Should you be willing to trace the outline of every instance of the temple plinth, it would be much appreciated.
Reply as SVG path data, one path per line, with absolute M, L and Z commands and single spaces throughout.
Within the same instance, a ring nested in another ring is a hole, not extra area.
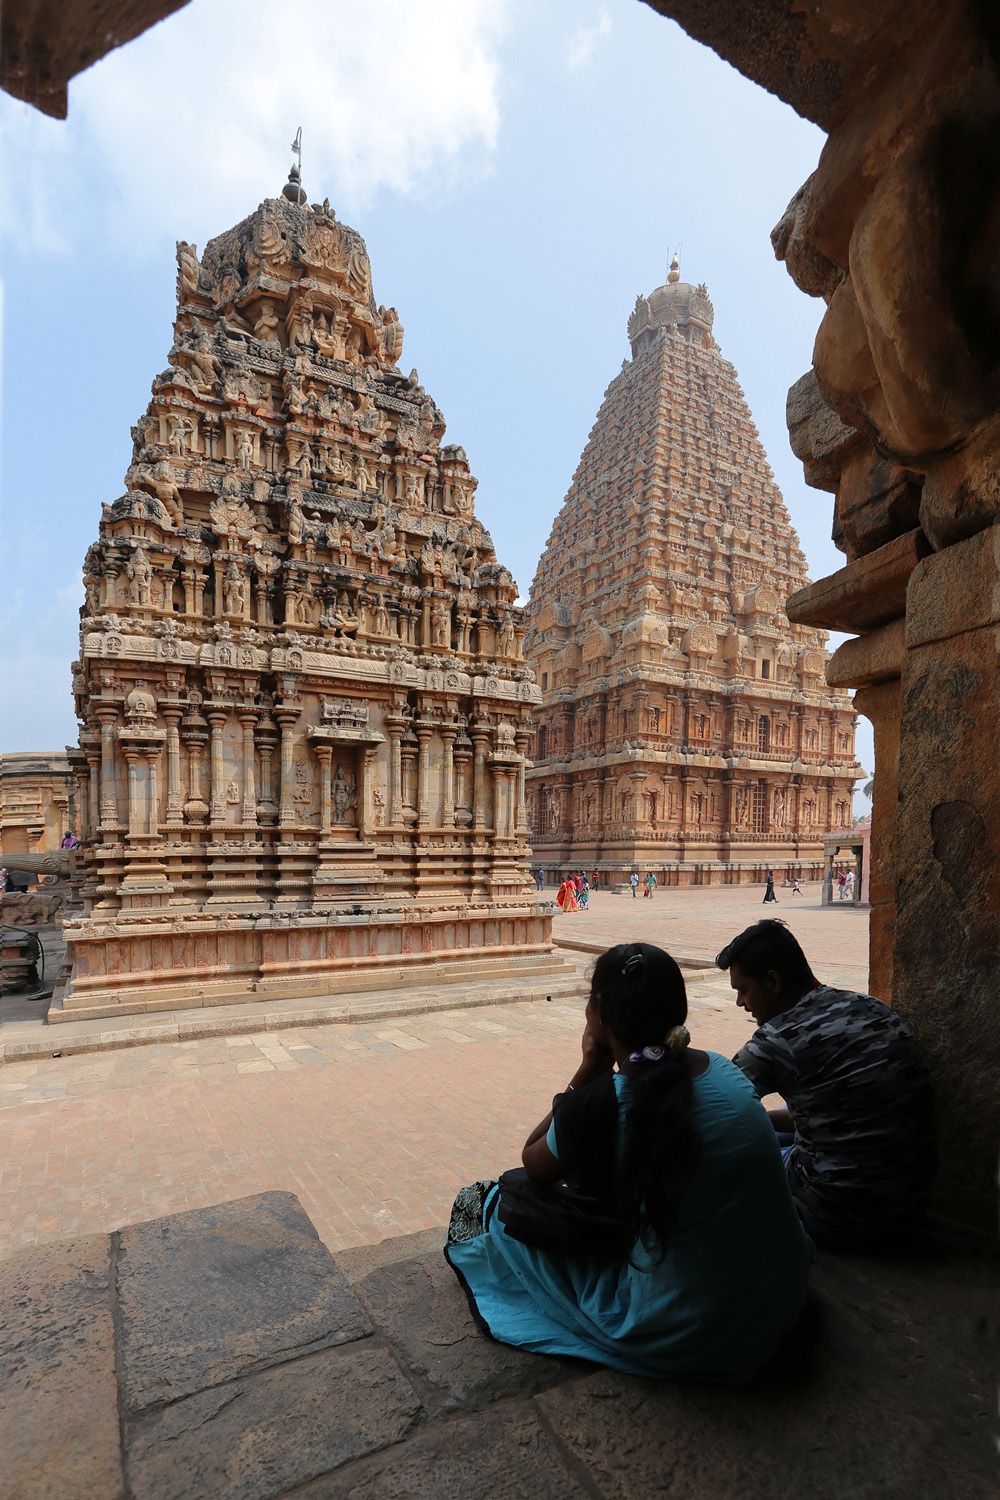
M 538 691 L 522 653 L 524 629 L 513 582 L 474 511 L 475 482 L 462 447 L 442 444 L 445 418 L 413 373 L 398 369 L 404 333 L 395 310 L 375 303 L 365 242 L 328 208 L 304 203 L 296 185 L 205 248 L 178 244 L 177 313 L 169 361 L 136 428 L 125 493 L 105 510 L 85 567 L 86 595 L 74 689 L 82 733 L 72 760 L 78 779 L 84 914 L 66 925 L 73 970 L 52 1020 L 422 981 L 552 969 L 549 909 L 533 898 L 527 868 L 523 755 Z
M 598 870 L 605 884 L 652 870 L 662 884 L 756 883 L 771 868 L 777 878 L 820 879 L 824 831 L 849 826 L 855 778 L 854 714 L 848 693 L 826 685 L 826 632 L 788 623 L 783 601 L 807 580 L 804 559 L 733 369 L 713 339 L 714 312 L 705 287 L 681 283 L 676 258 L 667 283 L 638 300 L 627 327 L 633 355 L 611 383 L 532 585 L 526 650 L 543 692 L 527 796 L 535 860 L 553 870 Z

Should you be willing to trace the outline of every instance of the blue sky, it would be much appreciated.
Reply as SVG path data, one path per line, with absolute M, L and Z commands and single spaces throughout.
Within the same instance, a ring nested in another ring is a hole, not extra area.
M 664 281 L 668 254 L 680 243 L 683 278 L 707 282 L 716 311 L 715 336 L 735 365 L 815 578 L 844 564 L 829 540 L 832 497 L 808 489 L 787 444 L 783 407 L 788 386 L 807 368 L 821 306 L 800 294 L 770 252 L 769 231 L 815 163 L 822 134 L 636 0 L 348 0 L 286 0 L 279 12 L 261 0 L 192 0 L 191 5 L 71 84 L 68 122 L 53 122 L 0 94 L 3 141 L 3 423 L 2 750 L 55 749 L 75 737 L 68 666 L 75 654 L 81 559 L 96 534 L 101 503 L 121 494 L 134 423 L 171 345 L 175 239 L 204 243 L 281 189 L 296 127 L 303 125 L 303 180 L 311 201 L 327 198 L 367 238 L 377 301 L 397 306 L 406 331 L 402 365 L 416 366 L 480 480 L 476 507 L 525 594 L 607 384 L 628 351 L 624 327 L 636 295 Z M 859 759 L 871 767 L 870 731 L 860 720 Z

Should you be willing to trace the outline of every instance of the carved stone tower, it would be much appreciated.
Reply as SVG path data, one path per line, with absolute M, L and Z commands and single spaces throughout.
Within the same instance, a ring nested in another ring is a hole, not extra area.
M 488 972 L 551 969 L 550 918 L 529 894 L 524 791 L 525 752 L 538 691 L 522 656 L 523 627 L 514 583 L 473 510 L 474 479 L 461 446 L 441 446 L 445 419 L 416 377 L 397 368 L 404 334 L 395 310 L 376 305 L 364 241 L 325 205 L 308 207 L 295 181 L 234 229 L 211 241 L 199 263 L 194 245 L 178 244 L 177 316 L 169 362 L 136 429 L 126 493 L 105 511 L 85 566 L 87 597 L 73 687 L 82 728 L 74 762 L 79 781 L 85 914 L 67 926 L 73 975 L 51 1019 L 272 995 L 297 995 Z
M 853 712 L 848 694 L 825 685 L 825 632 L 788 624 L 782 602 L 806 581 L 805 562 L 736 378 L 712 336 L 713 310 L 705 288 L 681 283 L 675 258 L 667 284 L 639 299 L 627 326 L 633 355 L 612 382 L 534 578 L 526 650 L 540 682 L 542 699 L 529 784 L 529 814 L 536 861 L 554 870 L 598 868 L 609 883 L 652 869 L 667 885 L 756 882 L 770 866 L 778 877 L 820 878 L 823 831 L 850 823 L 855 766 Z

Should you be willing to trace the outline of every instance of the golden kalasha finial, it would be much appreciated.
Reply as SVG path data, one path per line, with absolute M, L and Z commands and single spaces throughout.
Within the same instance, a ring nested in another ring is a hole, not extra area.
M 667 280 L 669 284 L 677 284 L 680 280 L 680 271 L 678 255 L 676 250 L 672 257 Z

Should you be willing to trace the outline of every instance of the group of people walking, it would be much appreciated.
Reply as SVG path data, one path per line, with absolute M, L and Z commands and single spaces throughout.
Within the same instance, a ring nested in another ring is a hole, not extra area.
M 481 1330 L 498 1340 L 537 1352 L 585 1357 L 629 1374 L 744 1383 L 765 1367 L 799 1318 L 815 1253 L 889 1248 L 919 1222 L 937 1164 L 933 1102 L 928 1072 L 905 1021 L 878 998 L 822 984 L 787 925 L 769 918 L 735 936 L 716 959 L 756 1029 L 732 1060 L 692 1044 L 682 972 L 668 952 L 645 942 L 619 943 L 596 959 L 586 1008 L 579 1067 L 525 1142 L 521 1167 L 463 1189 L 456 1197 L 445 1250 Z M 785 1107 L 765 1111 L 760 1100 L 777 1093 Z

